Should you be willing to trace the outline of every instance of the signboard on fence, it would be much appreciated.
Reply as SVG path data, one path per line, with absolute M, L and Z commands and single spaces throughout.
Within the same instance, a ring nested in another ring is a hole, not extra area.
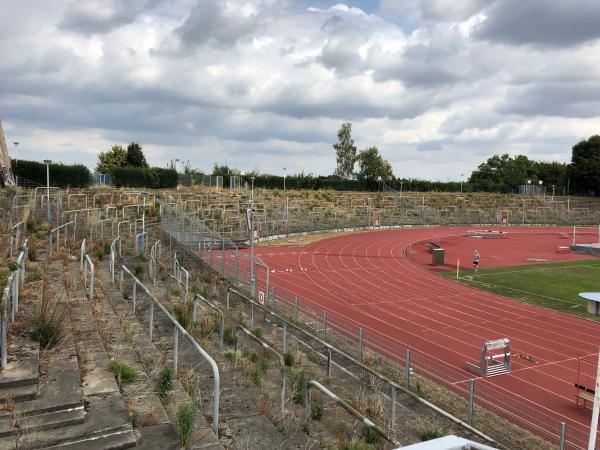
M 261 305 L 264 305 L 265 303 L 265 295 L 264 291 L 259 291 L 258 300 Z

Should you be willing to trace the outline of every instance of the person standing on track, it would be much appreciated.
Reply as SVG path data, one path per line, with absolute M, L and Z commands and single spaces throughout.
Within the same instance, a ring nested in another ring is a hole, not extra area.
M 473 267 L 475 272 L 479 271 L 478 270 L 480 259 L 480 255 L 478 251 L 479 250 L 475 250 L 473 254 Z

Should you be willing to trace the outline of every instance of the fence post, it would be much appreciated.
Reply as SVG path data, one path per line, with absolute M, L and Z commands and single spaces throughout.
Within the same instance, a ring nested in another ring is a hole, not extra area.
M 408 390 L 410 386 L 410 370 L 411 366 L 410 361 L 411 357 L 409 348 L 406 350 L 405 369 L 405 386 Z
M 469 383 L 469 393 L 468 414 L 468 424 L 473 427 L 474 400 L 475 394 L 475 380 L 470 380 Z
M 565 422 L 561 422 L 560 427 L 560 450 L 566 450 L 566 424 Z
M 327 337 L 328 317 L 327 312 L 325 309 L 323 312 L 323 337 L 325 341 L 327 338 Z
M 225 266 L 226 268 L 225 259 L 225 240 L 226 239 L 222 238 L 222 275 L 224 279 L 225 277 Z
M 7 365 L 7 348 L 8 326 L 8 316 L 5 312 L 2 317 L 1 326 L 1 335 L 0 339 L 1 343 L 1 350 L 0 348 L 1 356 L 1 365 L 4 369 Z
M 177 379 L 178 367 L 178 328 L 174 326 L 174 334 L 173 355 L 173 369 L 174 375 Z
M 134 281 L 132 291 L 132 313 L 135 318 L 136 310 L 136 302 L 137 286 L 137 282 Z
M 285 354 L 287 351 L 287 325 L 284 321 L 282 329 L 282 335 L 283 341 L 282 345 L 283 351 Z
M 255 316 L 254 305 L 252 302 L 251 307 L 251 326 L 253 330 L 255 326 Z
M 236 282 L 239 282 L 239 250 L 236 246 L 235 254 L 236 268 L 236 278 L 235 276 Z
M 393 430 L 395 429 L 396 407 L 396 390 L 395 386 L 391 386 L 391 394 L 390 398 L 391 406 L 390 429 Z
M 332 352 L 330 347 L 328 347 L 327 350 L 328 350 L 327 355 L 327 379 L 329 379 L 331 375 L 332 356 Z
M 299 305 L 298 298 L 296 295 L 294 299 L 295 307 L 295 319 L 296 323 L 298 321 L 299 311 Z
M 149 328 L 149 336 L 151 342 L 152 340 L 153 336 L 153 332 L 154 312 L 154 301 L 152 298 L 150 309 Z
M 359 341 L 358 356 L 359 362 L 363 363 L 363 333 L 364 335 L 363 329 L 361 326 L 359 329 Z
M 228 289 L 226 296 L 226 306 L 227 312 L 229 312 L 230 298 L 230 292 Z

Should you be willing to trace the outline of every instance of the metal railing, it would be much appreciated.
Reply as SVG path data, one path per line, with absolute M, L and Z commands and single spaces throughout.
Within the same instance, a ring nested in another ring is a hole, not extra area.
M 26 274 L 29 255 L 28 244 L 27 238 L 23 243 L 23 248 L 16 260 L 16 267 L 7 278 L 7 282 L 2 295 L 0 307 L 0 364 L 2 368 L 6 367 L 8 363 L 7 352 L 8 354 L 8 344 L 9 322 L 15 322 L 15 317 L 19 310 L 19 300 L 20 290 L 23 288 Z
M 218 366 L 214 360 L 196 341 L 170 313 L 155 296 L 126 266 L 121 265 L 121 283 L 120 287 L 122 293 L 124 278 L 124 273 L 128 273 L 133 281 L 134 296 L 137 291 L 137 285 L 143 290 L 152 301 L 150 305 L 149 336 L 151 340 L 153 336 L 154 320 L 154 310 L 156 305 L 173 325 L 174 329 L 173 361 L 173 365 L 175 376 L 177 376 L 178 358 L 178 343 L 180 333 L 204 359 L 210 364 L 213 374 L 213 417 L 212 428 L 215 433 L 218 433 L 219 419 L 220 383 L 220 376 Z
M 54 242 L 56 243 L 56 251 L 58 251 L 60 247 L 60 234 L 61 230 L 64 230 L 64 246 L 68 246 L 67 245 L 69 234 L 69 226 L 73 225 L 72 226 L 72 235 L 73 241 L 75 241 L 76 235 L 76 222 L 73 220 L 57 227 L 51 230 L 49 236 L 48 254 L 51 258 L 53 252 Z
M 295 330 L 326 348 L 327 352 L 327 362 L 326 369 L 327 379 L 331 374 L 331 369 L 333 362 L 333 352 L 357 367 L 373 376 L 388 385 L 390 389 L 390 429 L 394 429 L 392 425 L 395 421 L 396 401 L 396 392 L 399 391 L 409 396 L 415 400 L 490 443 L 496 444 L 495 440 L 467 423 L 429 402 L 408 389 L 408 385 L 411 375 L 409 363 L 405 372 L 407 387 L 403 387 L 384 375 L 379 373 L 352 356 L 328 342 L 281 316 L 266 306 L 260 304 L 236 289 L 230 288 L 227 290 L 226 301 L 227 310 L 229 311 L 230 301 L 230 294 L 234 293 L 246 303 L 250 304 L 252 308 L 252 318 L 254 318 L 254 307 L 262 310 L 265 314 L 281 323 L 283 332 L 282 336 L 284 351 L 286 338 L 287 326 Z
M 84 286 L 87 291 L 88 289 L 89 301 L 93 300 L 94 296 L 94 287 L 95 267 L 90 257 L 86 253 L 84 260 L 84 268 L 83 272 L 84 274 Z M 90 275 L 88 279 L 88 271 Z M 87 285 L 89 280 L 89 286 Z
M 305 417 L 307 421 L 310 418 L 312 410 L 311 404 L 312 392 L 312 388 L 314 387 L 327 396 L 352 415 L 363 422 L 364 425 L 375 430 L 379 435 L 398 448 L 401 444 L 397 440 L 390 436 L 381 428 L 368 418 L 359 412 L 339 397 L 316 381 L 314 380 L 308 380 L 305 400 Z
M 118 255 L 121 259 L 122 255 L 122 241 L 120 236 L 117 236 L 112 242 L 110 246 L 109 265 L 109 271 L 113 285 L 114 285 L 115 281 L 115 273 L 116 251 L 116 245 L 118 241 Z

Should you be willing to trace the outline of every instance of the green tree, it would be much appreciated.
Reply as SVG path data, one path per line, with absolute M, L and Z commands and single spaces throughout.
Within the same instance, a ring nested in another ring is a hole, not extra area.
M 240 172 L 238 170 L 230 168 L 227 164 L 220 165 L 216 163 L 215 163 L 213 167 L 213 170 L 212 175 L 219 176 L 227 177 L 232 175 L 236 175 Z
M 352 127 L 352 123 L 344 123 L 337 132 L 338 142 L 332 145 L 336 153 L 336 161 L 337 165 L 334 174 L 344 179 L 349 179 L 353 177 L 354 173 L 354 167 L 356 160 L 357 148 L 354 143 L 354 141 L 351 137 Z
M 387 180 L 393 176 L 392 168 L 389 162 L 382 158 L 377 147 L 371 147 L 361 151 L 356 159 L 359 165 L 358 178 L 362 183 L 373 185 L 378 182 L 378 178 L 381 177 L 381 180 Z
M 549 162 L 541 161 L 536 163 L 537 178 L 543 181 L 545 186 L 566 186 L 567 182 L 567 164 L 556 162 Z
M 143 168 L 148 167 L 142 148 L 139 144 L 133 142 L 128 145 L 126 155 L 127 165 L 134 167 L 141 167 Z
M 574 191 L 581 193 L 591 193 L 600 194 L 600 135 L 595 135 L 583 140 L 573 146 L 571 163 L 569 170 L 570 184 Z
M 505 184 L 509 186 L 516 186 L 525 184 L 528 179 L 535 181 L 537 180 L 537 170 L 536 163 L 523 155 L 517 155 L 514 158 L 507 154 L 500 155 L 495 155 L 490 158 L 484 163 L 480 164 L 476 170 L 471 175 L 469 179 L 470 183 L 485 185 L 494 184 Z
M 99 153 L 99 162 L 96 167 L 96 171 L 100 173 L 109 173 L 111 169 L 121 167 L 127 166 L 127 152 L 122 146 L 118 145 L 114 145 L 108 151 Z

